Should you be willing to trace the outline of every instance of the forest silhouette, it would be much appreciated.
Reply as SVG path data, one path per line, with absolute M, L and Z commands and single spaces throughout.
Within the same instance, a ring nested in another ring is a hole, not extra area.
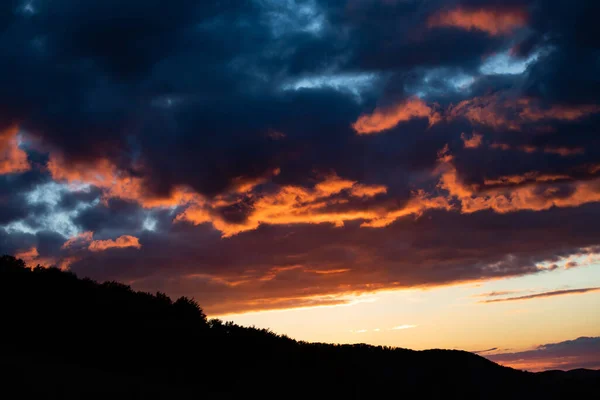
M 438 350 L 417 351 L 361 344 L 343 345 L 301 342 L 268 330 L 242 326 L 214 319 L 209 320 L 195 300 L 183 297 L 173 301 L 164 293 L 153 294 L 133 291 L 129 286 L 116 282 L 98 283 L 55 268 L 28 268 L 23 261 L 10 256 L 1 256 L 0 261 L 0 338 L 2 342 L 0 382 L 4 398 L 117 399 L 241 398 L 306 399 L 325 398 L 329 399 L 424 398 L 470 398 L 551 399 L 596 396 L 600 389 L 600 371 L 577 370 L 568 372 L 531 373 L 500 366 L 480 356 L 462 351 Z

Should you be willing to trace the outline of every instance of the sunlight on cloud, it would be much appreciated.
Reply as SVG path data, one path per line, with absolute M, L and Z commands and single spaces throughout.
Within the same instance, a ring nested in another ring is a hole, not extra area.
M 508 35 L 527 24 L 527 15 L 525 11 L 520 9 L 510 9 L 504 10 L 455 8 L 457 9 L 441 11 L 433 15 L 429 19 L 428 24 L 430 28 L 446 27 L 450 27 L 467 30 L 473 30 L 485 32 L 493 36 Z
M 440 113 L 434 107 L 430 106 L 425 102 L 419 98 L 411 97 L 391 107 L 378 107 L 370 114 L 366 113 L 361 115 L 352 126 L 355 131 L 360 135 L 374 134 L 395 128 L 398 124 L 415 119 L 428 119 L 431 126 L 440 121 L 441 117 Z
M 73 236 L 63 244 L 62 249 L 87 249 L 93 252 L 99 252 L 114 249 L 134 248 L 138 250 L 142 248 L 138 238 L 130 235 L 123 235 L 115 239 L 95 240 L 94 237 L 94 232 L 88 231 Z
M 234 304 L 239 310 L 235 312 L 216 313 L 210 317 L 229 320 L 241 318 L 262 316 L 266 317 L 293 312 L 299 312 L 313 310 L 357 306 L 362 304 L 375 303 L 379 298 L 373 294 L 339 293 L 341 294 L 322 295 L 286 298 L 257 299 L 250 302 L 246 302 L 242 304 Z M 258 305 L 268 307 L 263 310 L 255 307 Z M 242 306 L 252 306 L 245 311 Z

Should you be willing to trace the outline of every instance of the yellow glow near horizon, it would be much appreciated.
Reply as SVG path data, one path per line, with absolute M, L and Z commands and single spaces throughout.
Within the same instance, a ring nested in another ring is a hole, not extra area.
M 477 351 L 493 348 L 510 351 L 529 349 L 542 344 L 558 342 L 584 336 L 600 336 L 600 293 L 594 292 L 494 303 L 481 303 L 482 294 L 492 292 L 506 292 L 505 297 L 514 296 L 510 293 L 527 293 L 600 286 L 600 269 L 598 264 L 570 269 L 562 269 L 538 275 L 436 288 L 378 292 L 357 297 L 363 300 L 340 305 L 256 312 L 222 316 L 223 320 L 230 320 L 242 325 L 269 328 L 278 333 L 286 334 L 296 339 L 315 342 L 348 343 L 365 343 L 417 349 L 444 348 Z

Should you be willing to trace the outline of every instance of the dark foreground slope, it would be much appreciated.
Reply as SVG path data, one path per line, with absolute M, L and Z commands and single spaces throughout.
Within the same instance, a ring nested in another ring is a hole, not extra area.
M 135 292 L 125 285 L 112 282 L 100 284 L 54 269 L 26 269 L 22 261 L 7 256 L 0 258 L 0 398 L 114 399 L 245 398 L 312 398 L 343 399 L 388 397 L 395 398 L 547 398 L 574 398 L 598 395 L 600 388 L 600 375 L 597 371 L 533 374 L 499 366 L 481 357 L 466 352 L 438 350 L 416 351 L 360 345 L 335 345 L 303 343 L 268 331 L 209 321 L 195 302 L 184 298 L 172 302 L 166 295 Z

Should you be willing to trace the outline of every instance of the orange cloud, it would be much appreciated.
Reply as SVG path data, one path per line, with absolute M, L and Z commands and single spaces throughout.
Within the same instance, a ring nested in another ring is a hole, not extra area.
M 412 97 L 394 106 L 382 109 L 378 108 L 371 114 L 364 114 L 360 116 L 356 122 L 352 125 L 354 130 L 360 135 L 378 133 L 393 128 L 400 123 L 408 121 L 417 118 L 428 118 L 431 126 L 441 120 L 440 114 L 422 100 L 416 97 Z
M 420 216 L 427 210 L 440 209 L 450 211 L 453 207 L 446 198 L 442 196 L 431 197 L 422 190 L 419 191 L 413 192 L 413 196 L 404 207 L 396 210 L 392 210 L 376 218 L 363 222 L 362 227 L 381 228 L 389 225 L 401 218 L 412 215 L 416 216 Z
M 519 125 L 513 121 L 509 120 L 499 109 L 500 100 L 498 95 L 484 96 L 462 101 L 455 106 L 451 106 L 448 111 L 448 119 L 463 117 L 469 120 L 470 122 L 495 128 L 505 128 L 515 130 L 519 130 Z
M 565 269 L 569 269 L 577 267 L 581 265 L 576 261 L 568 261 L 565 265 Z
M 19 147 L 18 138 L 18 127 L 14 125 L 3 131 L 0 131 L 0 175 L 26 172 L 31 169 L 31 167 L 27 157 L 27 153 Z
M 68 163 L 60 156 L 51 154 L 47 167 L 51 174 L 53 179 L 75 185 L 92 185 L 102 190 L 104 201 L 115 198 L 136 202 L 144 208 L 166 208 L 179 206 L 191 203 L 198 204 L 204 204 L 207 200 L 201 195 L 186 186 L 175 187 L 168 196 L 160 197 L 154 196 L 146 190 L 143 179 L 128 172 L 120 170 L 110 161 L 106 159 L 95 160 L 90 162 Z M 231 189 L 228 195 L 240 195 L 249 193 L 256 187 L 267 182 L 273 177 L 280 173 L 280 169 L 276 168 L 267 172 L 264 176 L 250 179 L 244 177 L 240 177 L 233 180 Z M 214 205 L 225 206 L 227 201 L 223 195 L 214 200 Z
M 83 232 L 77 235 L 70 238 L 63 244 L 61 248 L 65 249 L 84 246 L 87 247 L 93 240 L 93 232 L 89 231 L 87 232 Z
M 138 238 L 133 236 L 128 235 L 124 235 L 114 240 L 111 239 L 107 240 L 95 240 L 91 242 L 88 248 L 90 251 L 95 252 L 104 251 L 113 248 L 134 248 L 139 249 L 142 247 L 140 243 Z
M 338 295 L 320 295 L 318 296 L 294 297 L 263 298 L 219 304 L 212 308 L 212 314 L 217 318 L 235 314 L 241 314 L 250 312 L 263 311 L 284 310 L 308 308 L 342 306 L 351 304 L 350 300 Z
M 280 174 L 280 168 L 275 168 L 264 176 L 256 178 L 249 179 L 240 177 L 233 180 L 233 192 L 242 194 L 243 193 L 247 193 L 253 190 L 257 186 L 261 185 L 268 182 L 271 178 Z
M 536 122 L 542 120 L 554 120 L 571 121 L 578 120 L 589 115 L 600 112 L 600 106 L 596 105 L 569 106 L 563 105 L 555 105 L 547 109 L 543 109 L 535 105 L 532 99 L 521 99 L 519 102 L 523 107 L 519 114 L 521 118 L 529 122 Z
M 464 147 L 472 149 L 480 147 L 482 143 L 483 136 L 480 134 L 474 132 L 470 138 L 466 138 L 468 137 L 463 132 L 461 135 L 461 139 L 464 143 Z
M 125 235 L 119 237 L 115 240 L 111 239 L 105 240 L 93 240 L 93 232 L 89 231 L 79 234 L 69 239 L 63 244 L 62 249 L 77 248 L 85 248 L 93 252 L 104 251 L 113 248 L 134 248 L 139 249 L 142 247 L 139 241 L 139 239 L 133 236 Z
M 345 273 L 351 271 L 351 270 L 346 268 L 344 269 L 322 270 L 308 270 L 305 272 L 309 272 L 317 274 L 324 275 L 338 274 Z
M 587 203 L 600 202 L 600 179 L 581 181 L 572 181 L 572 178 L 566 175 L 544 175 L 533 171 L 527 174 L 503 177 L 493 180 L 485 180 L 484 184 L 493 186 L 480 188 L 476 185 L 468 185 L 462 182 L 455 167 L 453 166 L 451 157 L 445 156 L 438 171 L 440 175 L 438 187 L 448 192 L 450 198 L 457 199 L 460 203 L 462 213 L 472 213 L 484 210 L 492 210 L 498 213 L 506 213 L 524 210 L 537 211 L 547 210 L 553 207 L 576 207 Z M 565 196 L 564 192 L 555 182 L 569 180 L 569 193 Z M 502 187 L 492 187 L 500 184 Z
M 32 268 L 39 265 L 40 266 L 47 268 L 54 266 L 62 270 L 68 270 L 70 265 L 79 259 L 72 257 L 66 257 L 57 259 L 50 257 L 41 257 L 36 247 L 34 246 L 29 249 L 18 252 L 15 255 L 16 258 L 21 259 L 30 267 Z
M 449 204 L 443 198 L 430 198 L 423 192 L 417 192 L 414 196 L 403 208 L 389 210 L 383 207 L 377 207 L 336 210 L 331 209 L 332 205 L 347 203 L 349 198 L 357 198 L 372 197 L 386 192 L 387 188 L 380 185 L 366 185 L 343 179 L 333 175 L 320 182 L 312 189 L 290 185 L 281 187 L 277 192 L 263 195 L 257 198 L 252 207 L 251 211 L 243 223 L 232 223 L 227 221 L 215 211 L 211 204 L 206 202 L 194 204 L 176 217 L 176 221 L 186 221 L 197 225 L 205 223 L 210 223 L 226 237 L 247 231 L 256 229 L 262 224 L 278 225 L 299 224 L 314 224 L 329 223 L 339 227 L 343 226 L 346 221 L 364 221 L 362 226 L 369 227 L 382 227 L 390 224 L 399 218 L 410 215 L 418 215 L 427 209 L 434 208 L 449 208 Z M 343 191 L 347 191 L 346 198 L 335 197 Z
M 485 179 L 484 184 L 489 186 L 502 185 L 516 185 L 525 183 L 530 182 L 548 182 L 566 180 L 571 180 L 572 178 L 567 175 L 556 174 L 556 175 L 545 174 L 541 174 L 536 171 L 532 171 L 534 172 L 529 172 L 522 175 L 515 175 L 505 176 L 495 179 Z
M 352 196 L 357 197 L 374 197 L 378 195 L 387 193 L 387 187 L 380 185 L 369 185 L 355 184 L 351 189 Z
M 480 193 L 467 193 L 467 189 L 459 184 L 453 187 L 447 183 L 456 179 L 451 172 L 441 178 L 441 186 L 449 191 L 451 195 L 459 199 L 462 213 L 471 213 L 489 209 L 499 213 L 509 213 L 523 210 L 538 211 L 548 210 L 553 207 L 576 207 L 587 203 L 600 202 L 599 180 L 570 183 L 572 192 L 567 196 L 561 194 L 560 188 L 550 185 L 543 186 L 535 185 L 530 185 L 513 188 L 503 188 L 490 190 Z
M 142 179 L 119 170 L 113 163 L 106 159 L 102 159 L 87 163 L 67 163 L 61 156 L 51 155 L 47 166 L 54 180 L 66 182 L 72 184 L 87 184 L 95 186 L 102 190 L 104 199 L 117 198 L 138 202 L 143 208 L 170 207 L 181 205 L 194 199 L 198 196 L 185 188 L 176 188 L 168 197 L 160 198 L 149 195 L 144 188 Z M 250 183 L 244 182 L 245 186 Z
M 335 175 L 327 178 L 323 181 L 315 185 L 315 188 L 318 193 L 326 196 L 333 195 L 339 193 L 344 190 L 352 188 L 357 182 L 339 178 L 339 177 Z
M 600 106 L 596 105 L 555 105 L 548 108 L 543 108 L 539 101 L 529 98 L 510 99 L 495 95 L 477 97 L 463 101 L 454 106 L 448 107 L 447 116 L 449 120 L 461 117 L 467 119 L 473 123 L 497 129 L 520 130 L 523 125 L 547 120 L 572 121 L 578 120 L 593 114 L 600 112 Z
M 428 21 L 429 28 L 442 27 L 454 27 L 466 30 L 475 30 L 482 31 L 494 36 L 509 34 L 527 24 L 527 14 L 521 10 L 487 10 L 483 9 L 473 10 L 458 8 L 453 10 L 439 12 L 430 17 Z
M 28 265 L 33 264 L 33 262 L 39 258 L 39 253 L 36 247 L 34 246 L 29 249 L 18 252 L 15 255 L 16 258 L 21 259 Z
M 429 105 L 424 101 L 416 97 L 409 98 L 394 106 L 383 108 L 376 108 L 372 114 L 362 114 L 352 126 L 359 135 L 373 134 L 394 128 L 400 123 L 417 118 L 428 118 L 431 126 L 443 120 L 449 121 L 459 118 L 465 118 L 474 124 L 491 127 L 498 130 L 502 129 L 519 131 L 524 124 L 537 123 L 543 121 L 575 121 L 600 112 L 600 106 L 592 104 L 576 105 L 555 105 L 545 108 L 538 100 L 530 98 L 509 98 L 495 94 L 473 98 L 462 101 L 456 105 L 450 105 L 442 115 L 435 105 Z M 480 146 L 482 142 L 482 136 L 475 132 L 470 139 L 464 133 L 461 137 L 466 148 L 475 148 Z M 564 155 L 579 154 L 583 149 L 548 148 L 546 152 Z M 495 143 L 491 145 L 493 148 L 508 149 L 508 145 Z M 547 125 L 535 129 L 542 132 L 547 131 Z M 534 151 L 538 150 L 532 147 L 523 150 Z

